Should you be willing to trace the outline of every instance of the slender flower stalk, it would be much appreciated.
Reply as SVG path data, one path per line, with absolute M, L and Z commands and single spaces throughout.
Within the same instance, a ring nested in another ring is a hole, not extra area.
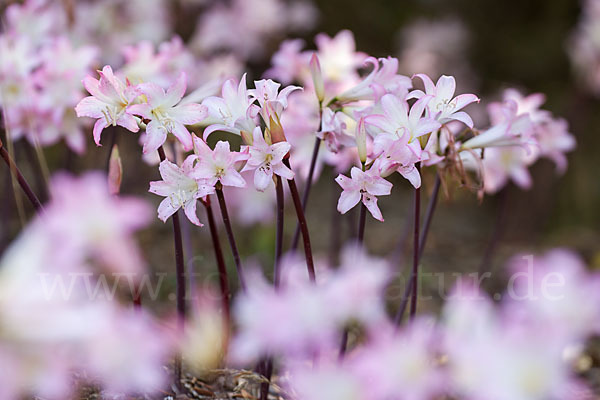
M 10 170 L 12 175 L 16 178 L 23 191 L 36 211 L 39 213 L 44 210 L 42 204 L 33 191 L 28 183 L 20 171 L 16 164 L 12 159 L 7 151 L 4 147 L 2 142 L 0 139 L 0 155 Z
M 364 240 L 364 235 L 366 223 L 366 216 L 367 208 L 362 202 L 361 204 L 359 218 L 357 239 L 359 246 L 363 246 Z M 343 332 L 340 348 L 339 355 L 340 359 L 344 357 L 347 348 L 348 334 L 348 329 L 346 328 Z M 363 172 L 365 167 L 363 162 Z
M 308 202 L 310 191 L 312 184 L 320 147 L 322 139 L 320 137 L 316 136 L 308 174 L 304 191 L 302 198 L 302 208 L 305 213 Z M 295 230 L 291 245 L 291 250 L 296 250 L 299 240 L 300 230 L 300 224 L 298 223 Z M 323 110 L 322 99 L 319 99 L 319 125 L 318 132 L 322 131 L 323 123 Z M 315 64 L 318 64 L 318 59 L 314 58 L 316 59 Z M 320 70 L 320 65 L 317 69 Z M 318 92 L 317 95 L 319 97 Z
M 305 213 L 308 201 L 308 200 L 316 166 L 316 162 L 318 158 L 319 151 L 322 139 L 316 136 L 310 165 L 305 187 L 302 198 L 302 208 Z M 291 245 L 291 249 L 294 250 L 296 249 L 299 241 L 300 233 L 300 224 L 298 223 L 296 227 L 295 231 Z M 319 132 L 321 129 L 319 127 Z
M 341 247 L 341 214 L 337 210 L 337 205 L 339 194 L 336 187 L 332 186 L 331 192 L 333 200 L 333 204 L 330 223 L 330 241 L 329 245 L 328 254 L 329 265 L 336 265 L 338 261 L 338 258 Z
M 279 288 L 281 276 L 281 265 L 280 263 L 283 250 L 283 239 L 284 217 L 284 203 L 283 184 L 280 176 L 275 174 L 276 202 L 276 207 L 277 211 L 276 220 L 276 241 L 274 267 L 274 285 L 276 289 Z M 269 391 L 271 377 L 273 370 L 273 358 L 268 358 L 261 363 L 260 368 L 260 372 L 264 375 L 267 380 L 261 384 L 260 393 L 260 400 L 267 400 Z
M 431 222 L 436 208 L 439 195 L 439 191 L 441 184 L 441 179 L 439 174 L 437 174 L 433 190 L 429 200 L 425 218 L 419 241 L 418 262 L 420 262 L 426 243 Z M 415 282 L 414 277 L 414 270 L 413 270 L 407 283 L 403 297 L 395 318 L 395 325 L 398 326 L 402 320 L 405 311 Z
M 276 244 L 275 251 L 274 274 L 274 287 L 279 287 L 281 276 L 280 264 L 283 248 L 284 211 L 284 203 L 283 184 L 280 175 L 275 175 L 276 180 L 275 184 L 276 192 L 276 206 L 277 210 L 276 231 Z
M 181 331 L 183 331 L 185 322 L 186 308 L 185 297 L 186 299 L 186 288 L 184 262 L 183 243 L 178 209 L 172 216 L 173 226 L 174 242 L 176 269 L 176 306 L 178 318 L 178 326 Z M 177 355 L 175 362 L 175 375 L 177 379 L 176 385 L 178 385 L 181 379 L 182 369 L 182 363 L 181 356 Z M 167 160 L 166 155 L 162 146 L 159 146 L 158 152 L 161 162 Z
M 41 147 L 36 143 L 24 143 L 23 148 L 29 164 L 31 166 L 34 177 L 34 182 L 31 183 L 35 185 L 35 190 L 41 202 L 45 202 L 48 198 L 49 192 L 48 187 L 49 175 L 50 175 Z
M 295 208 L 299 225 L 303 239 L 304 249 L 308 272 L 310 280 L 314 283 L 316 282 L 316 278 L 309 233 L 307 224 L 299 193 L 296 184 L 295 179 L 290 179 L 288 183 Z M 289 159 L 285 158 L 283 161 L 286 166 L 291 169 Z
M 419 270 L 418 272 L 419 260 L 419 247 L 420 209 L 420 187 L 414 189 L 414 220 L 413 243 L 413 264 L 411 280 L 412 284 L 410 315 L 411 320 L 415 317 L 416 313 L 418 286 Z
M 362 245 L 364 240 L 364 234 L 366 222 L 366 213 L 367 209 L 365 205 L 361 204 L 359 217 L 358 232 L 357 239 L 359 244 Z
M 497 217 L 494 223 L 493 229 L 480 264 L 478 270 L 480 276 L 488 272 L 491 272 L 492 267 L 491 262 L 501 240 L 505 229 L 506 224 L 508 196 L 508 188 L 504 187 L 498 195 L 498 204 L 496 213 Z
M 226 204 L 226 201 L 220 184 L 217 184 L 216 191 L 217 197 L 219 202 L 222 218 L 230 245 L 236 267 L 237 272 L 240 285 L 243 291 L 246 291 L 246 284 L 243 270 L 239 253 L 233 232 Z
M 226 331 L 228 334 L 231 323 L 230 298 L 231 297 L 226 266 L 219 238 L 217 227 L 215 221 L 209 196 L 207 196 L 205 200 L 201 200 L 206 210 L 208 223 L 219 274 L 219 285 L 220 283 L 222 305 L 226 319 Z

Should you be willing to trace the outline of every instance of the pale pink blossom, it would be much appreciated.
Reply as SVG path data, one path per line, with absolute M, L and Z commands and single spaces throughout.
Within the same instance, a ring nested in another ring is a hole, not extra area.
M 492 127 L 468 140 L 463 143 L 461 147 L 473 149 L 476 148 L 514 146 L 530 147 L 530 145 L 535 145 L 534 130 L 535 126 L 532 122 L 529 114 L 518 114 L 518 106 L 516 102 L 512 100 L 507 100 L 502 103 L 493 103 L 488 106 L 488 110 L 492 121 Z
M 273 178 L 274 174 L 280 176 L 285 179 L 290 180 L 294 178 L 294 174 L 283 162 L 284 157 L 289 153 L 291 146 L 288 142 L 280 142 L 269 145 L 265 140 L 261 128 L 256 126 L 253 133 L 253 141 L 252 145 L 248 146 L 249 152 L 249 157 L 243 171 L 255 170 L 254 177 L 254 184 L 256 189 L 263 192 L 269 185 Z
M 349 125 L 357 125 L 352 119 L 342 112 L 334 112 L 330 107 L 325 107 L 322 112 L 321 131 L 316 132 L 316 136 L 324 141 L 329 151 L 335 153 L 339 152 L 343 147 L 354 146 L 356 145 L 355 138 L 346 132 L 350 131 Z
M 281 84 L 280 84 L 269 79 L 264 79 L 259 81 L 255 81 L 255 89 L 249 89 L 247 92 L 252 101 L 257 101 L 260 106 L 260 113 L 265 123 L 269 127 L 271 118 L 275 121 L 279 121 L 282 113 L 288 106 L 288 96 L 296 90 L 302 90 L 301 87 L 291 85 L 284 88 L 280 91 Z
M 134 116 L 126 112 L 127 107 L 139 95 L 134 87 L 123 82 L 113 74 L 112 68 L 106 65 L 100 73 L 100 79 L 98 80 L 90 76 L 86 77 L 83 82 L 86 89 L 91 95 L 81 100 L 76 107 L 76 112 L 79 117 L 84 116 L 98 119 L 94 126 L 93 134 L 95 143 L 100 146 L 100 139 L 103 129 L 110 125 L 114 126 L 119 125 L 133 132 L 139 132 L 138 122 Z
M 288 84 L 294 81 L 300 80 L 300 78 L 305 72 L 306 66 L 306 56 L 301 51 L 304 46 L 304 41 L 300 39 L 284 40 L 280 46 L 278 51 L 274 53 L 271 59 L 271 68 L 265 72 L 265 76 L 278 80 L 284 84 Z
M 391 271 L 389 263 L 384 259 L 369 255 L 362 246 L 355 244 L 348 244 L 343 248 L 340 258 L 340 264 L 336 270 L 331 276 L 324 279 L 323 284 L 329 304 L 336 304 L 335 319 L 340 327 L 352 322 L 358 322 L 368 329 L 372 328 L 376 329 L 387 321 L 385 309 L 385 289 L 391 278 Z
M 193 150 L 192 136 L 185 125 L 192 125 L 200 122 L 205 119 L 208 113 L 206 106 L 193 103 L 180 104 L 186 89 L 186 73 L 182 73 L 166 92 L 156 84 L 150 83 L 144 83 L 137 86 L 137 90 L 147 98 L 147 103 L 133 104 L 127 107 L 127 112 L 140 116 L 145 119 L 150 121 L 146 127 L 147 138 L 144 144 L 143 153 L 153 152 L 163 145 L 169 133 L 173 134 L 181 143 L 185 151 Z
M 3 255 L 0 261 L 0 319 L 6 327 L 1 334 L 0 365 L 11 372 L 2 376 L 2 393 L 9 388 L 15 397 L 4 397 L 10 400 L 32 394 L 47 398 L 71 398 L 73 372 L 85 377 L 108 389 L 124 392 L 155 391 L 165 382 L 164 364 L 172 354 L 174 343 L 165 330 L 143 311 L 135 312 L 116 301 L 117 289 L 126 282 L 130 285 L 137 283 L 142 267 L 133 234 L 148 222 L 148 210 L 142 201 L 108 195 L 105 175 L 93 173 L 77 178 L 64 175 L 53 178 L 51 201 L 46 205 L 44 214 L 37 217 Z M 114 285 L 109 284 L 106 275 L 110 270 Z
M 503 101 L 511 100 L 515 102 L 517 106 L 517 114 L 523 114 L 527 113 L 533 123 L 538 123 L 547 121 L 551 119 L 551 115 L 550 111 L 539 109 L 546 102 L 546 96 L 541 93 L 535 93 L 525 96 L 517 90 L 513 88 L 509 88 L 504 91 L 503 96 Z M 497 107 L 501 105 L 498 103 L 493 103 Z M 492 120 L 492 124 L 497 123 Z
M 554 249 L 544 254 L 536 255 L 517 254 L 509 260 L 508 266 L 511 276 L 508 295 L 504 305 L 513 313 L 528 323 L 562 337 L 565 345 L 575 345 L 583 343 L 587 337 L 600 333 L 599 317 L 600 313 L 600 275 L 595 272 L 589 272 L 581 258 L 571 251 L 564 249 Z
M 422 317 L 413 321 L 406 327 L 395 334 L 389 329 L 383 329 L 376 333 L 372 339 L 355 353 L 349 361 L 349 368 L 356 377 L 358 381 L 367 383 L 369 388 L 363 399 L 374 400 L 382 400 L 394 398 L 400 398 L 404 400 L 414 400 L 431 399 L 445 393 L 446 385 L 446 379 L 444 371 L 436 360 L 437 355 L 440 350 L 441 333 L 433 318 Z
M 408 145 L 408 136 L 405 135 L 398 139 L 395 135 L 389 134 L 381 134 L 375 137 L 373 145 L 373 156 L 377 157 L 376 162 L 381 171 L 381 175 L 385 177 L 395 172 L 399 173 L 413 185 L 413 187 L 418 188 L 421 186 L 421 177 L 419 171 L 414 165 L 421 160 L 412 150 Z
M 376 114 L 370 115 L 365 118 L 365 122 L 379 128 L 382 132 L 394 135 L 399 139 L 406 135 L 408 138 L 407 146 L 414 152 L 416 156 L 420 156 L 422 150 L 419 141 L 415 139 L 441 128 L 441 123 L 432 118 L 428 117 L 423 117 L 423 113 L 428 103 L 434 97 L 427 95 L 422 97 L 414 104 L 409 108 L 407 101 L 391 94 L 386 94 L 381 99 L 381 106 L 383 110 L 383 114 Z
M 495 306 L 486 295 L 476 289 L 469 291 L 455 291 L 450 300 L 444 307 L 445 342 L 444 347 L 447 351 L 451 390 L 459 396 L 467 398 L 488 398 L 492 393 L 494 399 L 505 400 L 519 399 L 523 400 L 557 398 L 563 398 L 565 390 L 571 387 L 573 380 L 569 367 L 563 358 L 563 347 L 560 336 L 555 335 L 552 330 L 545 329 L 543 336 L 538 325 L 528 323 L 518 319 L 511 319 Z
M 278 290 L 264 280 L 260 271 L 247 275 L 248 289 L 247 293 L 239 295 L 234 305 L 233 314 L 239 330 L 230 345 L 230 359 L 235 364 L 243 364 L 257 360 L 266 354 L 304 359 L 324 348 L 332 347 L 338 337 L 336 321 L 331 317 L 333 310 L 327 304 L 323 291 L 316 285 L 310 283 L 306 280 L 289 287 L 285 286 Z M 291 266 L 285 258 L 282 262 L 282 271 L 288 271 Z
M 550 159 L 554 162 L 559 173 L 565 173 L 567 166 L 567 158 L 564 153 L 571 151 L 576 148 L 576 141 L 573 135 L 569 133 L 568 122 L 563 119 L 553 119 L 538 128 L 536 133 L 537 143 L 539 147 L 540 156 L 546 157 Z
M 332 38 L 322 32 L 315 37 L 315 42 L 317 46 L 319 60 L 322 68 L 324 80 L 327 82 L 346 85 L 357 80 L 358 76 L 356 71 L 364 62 L 367 57 L 364 53 L 356 51 L 356 47 L 353 33 L 348 30 L 342 30 Z
M 351 102 L 361 100 L 373 100 L 378 101 L 384 94 L 392 94 L 400 98 L 404 98 L 408 94 L 408 90 L 412 88 L 412 83 L 410 78 L 406 76 L 398 74 L 398 59 L 390 57 L 377 59 L 373 57 L 369 57 L 364 62 L 373 65 L 373 69 L 369 75 L 356 86 L 343 92 L 334 98 L 341 103 Z
M 254 99 L 251 99 L 246 87 L 246 74 L 244 74 L 236 88 L 234 79 L 227 80 L 222 86 L 222 97 L 212 96 L 203 100 L 202 105 L 207 107 L 209 117 L 206 122 L 210 125 L 204 131 L 205 140 L 212 132 L 221 130 L 241 135 L 241 131 L 252 133 L 256 124 L 254 120 L 259 110 L 258 106 L 253 104 Z
M 425 87 L 425 92 L 418 90 L 412 91 L 407 98 L 420 98 L 426 95 L 434 96 L 428 103 L 428 111 L 430 115 L 438 121 L 443 124 L 453 120 L 461 121 L 470 128 L 473 128 L 473 120 L 467 113 L 461 110 L 468 105 L 475 102 L 479 102 L 479 98 L 473 94 L 464 94 L 454 97 L 456 86 L 455 78 L 451 76 L 442 75 L 438 80 L 436 84 L 425 74 L 417 74 L 416 77 L 420 78 Z
M 344 214 L 360 202 L 364 204 L 376 220 L 383 221 L 383 217 L 377 205 L 377 196 L 387 195 L 391 194 L 392 184 L 380 176 L 380 172 L 377 167 L 373 167 L 366 171 L 364 171 L 354 166 L 351 170 L 351 179 L 341 174 L 335 180 L 343 189 L 338 202 L 337 208 L 340 213 Z
M 46 207 L 46 212 L 49 216 L 45 219 L 46 229 L 52 233 L 52 237 L 57 245 L 56 252 L 75 259 L 92 258 L 111 271 L 137 273 L 141 271 L 143 263 L 133 237 L 134 232 L 148 224 L 151 211 L 148 204 L 138 199 L 121 196 L 116 197 L 109 194 L 107 178 L 99 173 L 89 173 L 77 179 L 64 174 L 55 175 L 50 186 L 52 202 Z
M 526 149 L 518 146 L 508 146 L 506 147 L 491 147 L 485 149 L 484 156 L 481 162 L 483 167 L 482 174 L 485 192 L 490 194 L 495 193 L 507 184 L 509 180 L 513 181 L 520 187 L 524 189 L 530 188 L 532 184 L 532 179 L 528 169 L 532 162 L 532 160 Z
M 191 155 L 186 158 L 181 167 L 167 160 L 161 162 L 159 168 L 160 173 L 163 180 L 150 182 L 150 192 L 165 197 L 158 207 L 158 217 L 164 222 L 182 207 L 186 216 L 194 225 L 203 226 L 198 219 L 196 211 L 198 199 L 202 198 L 210 194 L 214 193 L 214 187 L 192 178 L 190 176 L 194 168 L 194 164 L 197 159 L 196 155 Z
M 245 187 L 246 183 L 239 171 L 241 168 L 240 164 L 248 159 L 249 155 L 243 152 L 231 152 L 229 142 L 225 141 L 218 141 L 213 151 L 201 138 L 194 137 L 194 147 L 198 160 L 197 164 L 190 173 L 191 178 L 199 180 L 204 180 L 208 185 L 213 186 L 218 182 L 224 186 Z

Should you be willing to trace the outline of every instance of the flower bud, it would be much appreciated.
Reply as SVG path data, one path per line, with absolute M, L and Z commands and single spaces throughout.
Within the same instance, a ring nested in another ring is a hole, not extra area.
M 250 146 L 253 144 L 253 140 L 252 133 L 245 130 L 241 130 L 240 132 L 244 144 Z
M 366 136 L 367 134 L 365 125 L 364 118 L 360 118 L 356 128 L 356 134 L 355 136 L 358 153 L 361 163 L 365 164 L 367 157 Z
M 267 105 L 267 109 L 269 117 L 269 125 L 268 130 L 270 134 L 271 140 L 273 144 L 280 142 L 284 142 L 287 141 L 283 128 L 281 125 L 279 118 L 273 107 L 270 101 Z
M 313 53 L 309 65 L 312 78 L 316 94 L 318 99 L 321 104 L 324 99 L 324 83 L 320 63 L 316 53 Z
M 122 180 L 123 173 L 123 169 L 119 151 L 117 145 L 115 144 L 112 149 L 109 161 L 108 174 L 108 190 L 111 195 L 115 195 L 119 194 Z

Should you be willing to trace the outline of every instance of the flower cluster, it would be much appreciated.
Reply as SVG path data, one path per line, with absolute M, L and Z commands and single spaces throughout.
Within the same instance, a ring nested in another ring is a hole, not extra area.
M 471 281 L 459 281 L 444 308 L 440 320 L 427 316 L 418 317 L 397 332 L 385 316 L 383 290 L 390 277 L 386 264 L 348 247 L 344 253 L 341 269 L 326 276 L 323 284 L 318 286 L 298 282 L 298 276 L 278 292 L 258 280 L 249 292 L 238 299 L 236 316 L 240 331 L 234 339 L 231 354 L 235 362 L 247 362 L 265 355 L 275 356 L 283 369 L 283 382 L 291 392 L 306 400 L 334 398 L 383 399 L 395 398 L 430 399 L 445 395 L 460 398 L 487 398 L 491 392 L 498 399 L 536 399 L 569 397 L 586 391 L 569 365 L 587 338 L 598 333 L 597 321 L 600 311 L 598 296 L 599 275 L 588 273 L 578 256 L 563 250 L 554 250 L 542 256 L 516 257 L 508 265 L 513 274 L 508 290 L 497 305 Z M 352 349 L 342 359 L 338 355 L 342 332 L 350 321 L 359 322 L 362 329 L 351 330 Z M 293 275 L 294 262 L 287 262 L 286 269 Z
M 138 391 L 159 388 L 166 377 L 162 367 L 174 351 L 175 338 L 144 312 L 125 308 L 112 298 L 119 285 L 133 291 L 141 281 L 145 266 L 133 236 L 136 231 L 148 224 L 151 214 L 147 204 L 138 199 L 109 196 L 106 177 L 99 173 L 89 173 L 79 178 L 58 174 L 52 182 L 52 200 L 46 205 L 44 214 L 33 221 L 0 259 L 0 288 L 0 318 L 4 327 L 0 340 L 0 363 L 3 369 L 12 372 L 0 378 L 2 398 L 12 399 L 31 393 L 46 398 L 68 398 L 73 388 L 72 373 L 77 372 L 113 391 Z M 114 289 L 110 291 L 108 276 L 114 282 Z
M 487 193 L 493 193 L 499 190 L 511 179 L 519 186 L 523 188 L 529 188 L 532 184 L 531 178 L 527 168 L 542 156 L 555 162 L 558 172 L 562 173 L 566 170 L 567 164 L 565 153 L 574 149 L 576 144 L 574 137 L 568 132 L 568 123 L 563 119 L 553 117 L 550 112 L 539 108 L 545 101 L 544 95 L 539 93 L 524 96 L 515 89 L 507 89 L 504 94 L 502 103 L 490 103 L 487 109 L 493 126 L 479 135 L 466 141 L 463 146 L 467 148 L 487 147 L 483 155 L 481 164 L 482 168 L 484 188 Z

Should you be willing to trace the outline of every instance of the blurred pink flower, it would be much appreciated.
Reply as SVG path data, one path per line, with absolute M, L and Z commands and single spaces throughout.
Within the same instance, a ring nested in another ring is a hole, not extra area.
M 370 389 L 362 399 L 369 400 L 382 400 L 394 398 L 400 398 L 404 400 L 416 400 L 431 399 L 444 393 L 446 388 L 446 379 L 444 371 L 436 359 L 440 350 L 441 333 L 432 318 L 423 317 L 413 321 L 406 327 L 396 334 L 390 329 L 384 329 L 375 334 L 368 343 L 353 354 L 348 361 L 348 367 L 353 373 L 358 381 Z
M 505 147 L 491 147 L 485 149 L 484 157 L 481 161 L 483 169 L 482 174 L 485 192 L 491 194 L 495 193 L 507 184 L 509 180 L 513 181 L 520 187 L 524 189 L 530 188 L 532 184 L 532 180 L 528 168 L 534 161 L 524 148 L 517 146 L 509 146 Z
M 89 173 L 79 178 L 75 178 L 65 174 L 56 175 L 51 182 L 51 201 L 46 207 L 44 224 L 52 239 L 57 245 L 55 252 L 67 254 L 76 260 L 83 260 L 92 257 L 110 270 L 115 272 L 138 273 L 142 271 L 143 263 L 133 237 L 135 231 L 147 225 L 151 214 L 148 204 L 137 199 L 126 197 L 114 197 L 109 194 L 106 176 L 99 173 Z
M 361 52 L 357 52 L 353 33 L 347 29 L 340 31 L 332 38 L 322 32 L 315 37 L 315 42 L 317 46 L 318 52 L 317 52 L 322 69 L 324 81 L 345 85 L 351 84 L 358 79 L 357 69 L 361 67 L 368 55 Z M 307 58 L 307 65 L 310 58 Z M 348 87 L 342 87 L 343 90 Z
M 3 397 L 10 400 L 29 395 L 51 398 L 69 398 L 73 389 L 73 372 L 110 390 L 125 392 L 150 392 L 160 389 L 166 378 L 163 367 L 173 352 L 176 338 L 158 325 L 155 320 L 140 310 L 124 309 L 116 298 L 120 277 L 127 281 L 130 291 L 143 271 L 133 233 L 148 222 L 146 204 L 136 200 L 112 196 L 107 193 L 106 175 L 90 173 L 78 179 L 64 175 L 56 176 L 52 182 L 52 197 L 44 212 L 31 223 L 0 259 L 0 320 L 5 328 L 0 335 L 0 365 L 8 371 L 0 379 Z M 110 277 L 116 279 L 111 289 L 105 270 L 97 267 L 109 267 Z
M 445 341 L 444 346 L 447 352 L 448 360 L 447 366 L 451 380 L 451 391 L 462 397 L 471 398 L 488 398 L 491 393 L 496 400 L 563 398 L 565 392 L 571 387 L 573 380 L 568 364 L 563 359 L 563 347 L 558 336 L 552 331 L 544 330 L 541 336 L 539 326 L 522 322 L 517 319 L 513 320 L 496 308 L 486 295 L 475 289 L 470 292 L 455 292 L 444 308 Z
M 500 103 L 492 103 L 488 105 L 488 110 L 492 124 L 490 128 L 476 136 L 466 141 L 462 145 L 463 148 L 480 148 L 495 147 L 518 146 L 527 147 L 531 148 L 536 143 L 533 135 L 534 131 L 534 126 L 528 113 L 522 114 L 518 114 L 518 106 L 515 101 L 510 99 Z
M 377 59 L 373 57 L 369 57 L 364 62 L 372 65 L 373 69 L 369 75 L 356 86 L 343 92 L 335 97 L 339 102 L 343 103 L 364 100 L 373 100 L 378 101 L 384 94 L 392 94 L 400 98 L 405 98 L 408 93 L 408 90 L 412 88 L 412 83 L 410 78 L 406 76 L 398 74 L 398 59 L 390 57 Z
M 295 81 L 301 81 L 301 77 L 305 72 L 306 67 L 307 69 L 306 56 L 301 51 L 304 46 L 304 41 L 300 39 L 292 39 L 290 40 L 284 40 L 281 44 L 277 52 L 275 52 L 271 59 L 271 68 L 265 72 L 265 76 L 275 79 L 285 84 L 289 84 Z
M 590 336 L 600 333 L 600 273 L 588 272 L 585 265 L 579 256 L 572 252 L 564 249 L 555 249 L 541 255 L 516 255 L 510 260 L 508 265 L 511 276 L 508 295 L 504 304 L 512 314 L 541 329 L 563 338 L 565 345 L 581 344 Z

